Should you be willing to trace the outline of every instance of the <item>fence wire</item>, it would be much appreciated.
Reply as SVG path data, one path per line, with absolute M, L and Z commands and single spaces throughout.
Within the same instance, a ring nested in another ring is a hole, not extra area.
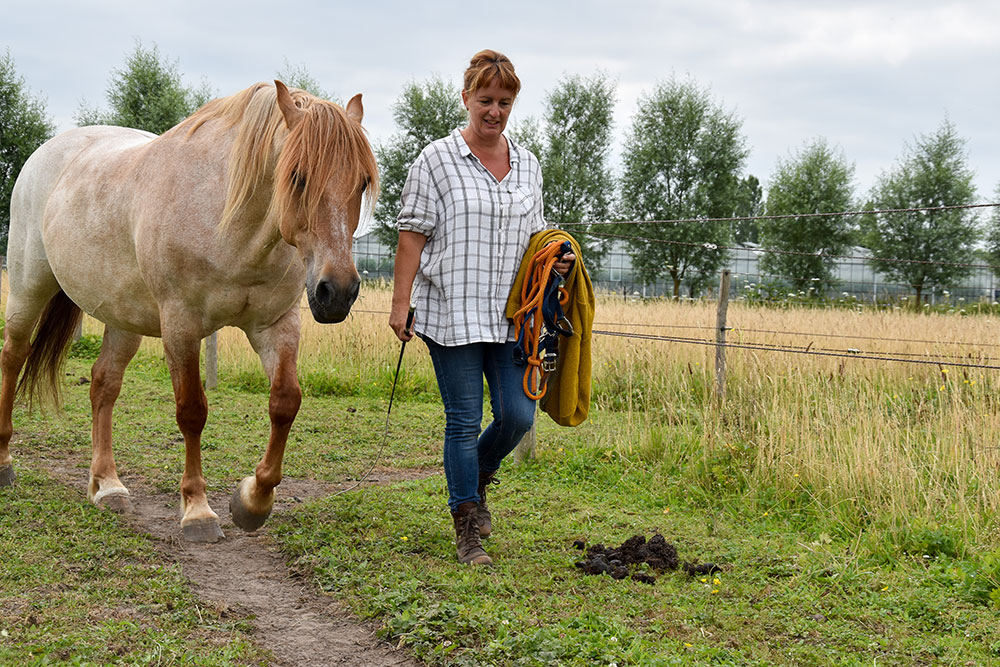
M 751 249 L 740 246 L 729 246 L 708 242 L 688 242 L 629 235 L 615 234 L 587 231 L 587 235 L 603 238 L 628 241 L 638 241 L 650 243 L 700 248 L 708 250 L 749 251 L 755 253 L 762 253 L 846 260 L 858 260 L 868 263 L 882 262 L 897 264 L 906 264 L 948 266 L 982 269 L 987 269 L 1000 272 L 1000 266 L 986 264 L 891 258 L 853 255 L 846 255 L 812 252 L 781 250 L 772 248 L 758 247 Z
M 827 357 L 904 363 L 926 365 L 995 370 L 1000 370 L 1000 365 L 992 365 L 976 363 L 926 359 L 916 359 L 873 353 L 865 353 L 859 350 L 827 351 L 776 345 L 748 343 L 720 343 L 716 341 L 689 338 L 599 330 L 593 330 L 594 334 L 642 340 L 683 343 L 703 346 L 776 352 Z
M 670 342 L 693 345 L 808 355 L 839 358 L 904 363 L 990 370 L 1000 370 L 1000 365 L 958 361 L 969 356 L 897 352 L 865 351 L 853 348 L 842 349 L 813 347 L 811 343 L 806 346 L 756 342 L 732 342 L 720 343 L 716 341 L 679 336 L 669 336 L 593 328 L 592 333 L 598 335 L 648 341 Z M 875 340 L 937 344 L 966 344 L 958 342 L 911 339 L 888 339 L 877 337 L 854 336 L 841 334 L 811 334 L 773 330 L 758 330 L 727 327 L 728 331 L 737 333 L 744 332 L 838 337 L 862 340 Z M 716 327 L 688 325 L 637 325 L 620 323 L 613 326 L 638 326 L 706 330 L 714 331 Z M 353 309 L 351 313 L 358 313 L 388 316 L 389 311 Z M 982 361 L 999 361 L 993 357 L 978 357 Z M 991 344 L 970 344 L 985 347 L 997 347 Z M 605 327 L 608 323 L 594 323 Z
M 861 340 L 873 340 L 889 342 L 943 345 L 958 345 L 970 347 L 1000 347 L 1000 344 L 996 344 L 962 341 L 947 341 L 924 339 L 896 338 L 890 338 L 879 336 L 867 336 L 859 335 L 777 330 L 747 328 L 735 326 L 728 329 L 737 333 L 753 333 L 822 338 L 835 338 Z M 594 322 L 598 326 L 621 326 L 651 328 L 680 329 L 715 330 L 715 327 L 704 325 L 677 325 L 655 324 Z

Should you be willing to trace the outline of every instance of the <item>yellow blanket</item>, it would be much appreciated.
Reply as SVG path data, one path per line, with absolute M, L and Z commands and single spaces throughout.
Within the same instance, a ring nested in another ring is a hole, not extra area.
M 595 296 L 590 277 L 584 266 L 579 245 L 568 233 L 558 230 L 546 230 L 536 234 L 531 238 L 507 302 L 505 314 L 511 320 L 520 307 L 522 286 L 528 271 L 531 259 L 540 249 L 550 242 L 570 241 L 576 260 L 565 281 L 564 287 L 569 292 L 569 301 L 563 309 L 573 328 L 573 335 L 569 337 L 559 336 L 559 347 L 557 368 L 554 374 L 549 377 L 546 394 L 541 400 L 541 406 L 556 423 L 565 426 L 576 426 L 586 419 L 589 409 L 591 390 L 591 340 L 595 306 Z

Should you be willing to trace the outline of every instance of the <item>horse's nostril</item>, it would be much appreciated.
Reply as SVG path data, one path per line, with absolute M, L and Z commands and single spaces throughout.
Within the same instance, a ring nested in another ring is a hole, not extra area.
M 349 295 L 349 300 L 353 302 L 359 294 L 360 286 L 360 280 L 355 281 Z
M 328 280 L 322 279 L 317 283 L 315 291 L 316 300 L 320 303 L 329 303 L 333 293 L 333 288 Z

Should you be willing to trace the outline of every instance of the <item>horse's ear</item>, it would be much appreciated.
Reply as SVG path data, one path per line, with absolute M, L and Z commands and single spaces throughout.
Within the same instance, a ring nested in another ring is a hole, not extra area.
M 352 97 L 346 107 L 347 116 L 360 124 L 363 118 L 363 114 L 362 95 L 359 93 Z
M 293 129 L 302 119 L 304 113 L 293 101 L 286 85 L 278 79 L 274 81 L 277 93 L 277 103 L 282 114 L 289 129 Z

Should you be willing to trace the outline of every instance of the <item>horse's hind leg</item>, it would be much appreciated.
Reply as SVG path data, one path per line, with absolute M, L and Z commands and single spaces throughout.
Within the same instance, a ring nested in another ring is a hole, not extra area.
M 3 347 L 0 351 L 0 419 L 0 487 L 13 485 L 15 478 L 9 446 L 13 431 L 12 413 L 18 378 L 31 349 L 30 337 L 40 314 L 48 301 L 59 289 L 50 273 L 46 275 L 47 280 L 39 280 L 31 294 L 25 295 L 20 294 L 12 287 L 7 303 Z
M 187 328 L 183 326 L 186 313 L 170 312 L 161 308 L 164 350 L 174 389 L 177 422 L 185 441 L 185 467 L 181 485 L 181 527 L 185 539 L 195 542 L 215 542 L 224 537 L 217 515 L 208 504 L 206 493 L 206 483 L 202 472 L 201 451 L 201 435 L 207 420 L 208 407 L 200 376 L 200 338 L 189 334 L 197 328 L 193 324 Z
M 118 479 L 112 445 L 112 431 L 113 409 L 121 388 L 124 371 L 138 349 L 142 336 L 106 326 L 100 354 L 92 369 L 92 380 L 90 390 L 92 410 L 92 440 L 93 450 L 88 489 L 88 497 L 95 505 L 102 505 L 114 510 L 121 511 L 129 509 L 128 490 Z
M 0 487 L 13 485 L 15 477 L 9 446 L 13 431 L 12 414 L 14 398 L 18 377 L 30 351 L 30 326 L 25 334 L 19 333 L 19 328 L 8 320 L 4 330 L 4 344 L 0 354 L 0 369 L 2 369 L 2 381 L 0 381 Z
M 242 479 L 229 502 L 234 524 L 247 531 L 256 530 L 265 522 L 271 511 L 275 495 L 273 490 L 281 481 L 283 456 L 289 432 L 301 404 L 301 392 L 296 373 L 296 365 L 300 325 L 297 304 L 274 324 L 263 331 L 247 331 L 248 338 L 260 357 L 270 381 L 269 413 L 271 425 L 270 437 L 266 451 L 254 474 Z

